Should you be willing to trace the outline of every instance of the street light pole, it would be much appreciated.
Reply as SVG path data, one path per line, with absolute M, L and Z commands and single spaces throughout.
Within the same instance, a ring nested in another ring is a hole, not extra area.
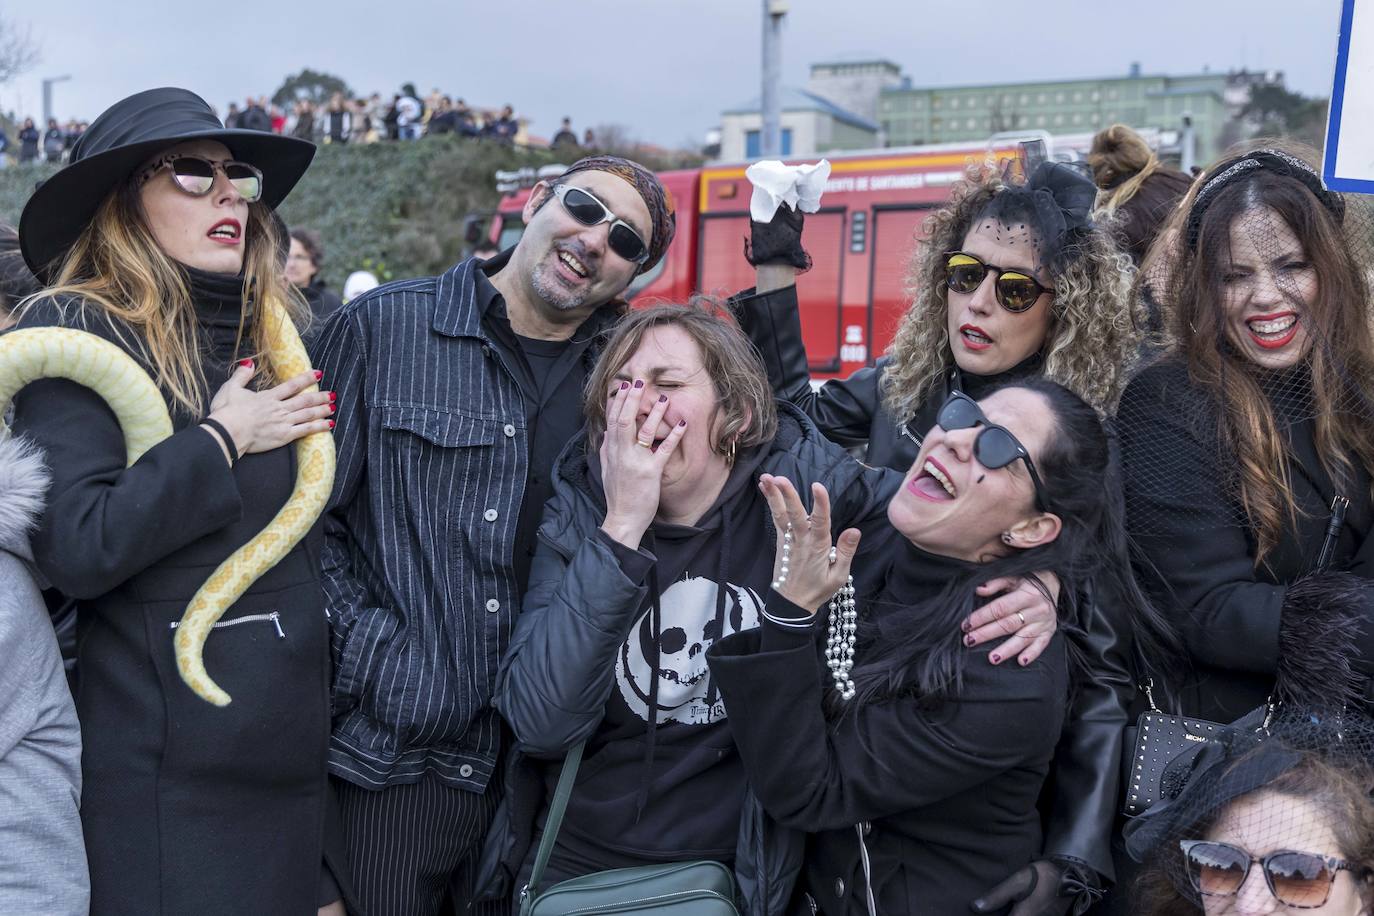
M 63 75 L 54 77 L 46 78 L 42 79 L 42 96 L 43 124 L 46 128 L 47 123 L 53 118 L 52 95 L 52 86 L 56 83 L 71 80 L 71 75 Z
M 763 0 L 762 75 L 761 107 L 762 123 L 760 151 L 762 156 L 776 158 L 781 155 L 781 113 L 780 90 L 781 50 L 781 24 L 787 12 L 787 0 Z

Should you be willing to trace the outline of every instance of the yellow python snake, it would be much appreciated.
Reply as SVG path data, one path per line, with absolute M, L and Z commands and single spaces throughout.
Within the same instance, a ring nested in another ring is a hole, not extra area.
M 221 563 L 190 601 L 175 632 L 175 653 L 179 675 L 195 693 L 216 706 L 228 705 L 232 699 L 206 672 L 202 651 L 213 626 L 261 575 L 278 563 L 305 536 L 327 504 L 334 477 L 335 453 L 332 435 L 322 431 L 305 436 L 295 443 L 297 472 L 292 494 L 269 524 Z M 0 417 L 16 393 L 26 385 L 41 378 L 64 378 L 92 389 L 108 403 L 118 419 L 126 444 L 126 467 L 135 463 L 147 450 L 173 433 L 171 418 L 159 389 L 142 367 L 119 347 L 89 332 L 59 327 L 23 328 L 0 336 Z M 302 340 L 284 309 L 275 305 L 259 307 L 259 318 L 268 322 L 267 349 L 282 378 L 289 378 L 311 367 Z

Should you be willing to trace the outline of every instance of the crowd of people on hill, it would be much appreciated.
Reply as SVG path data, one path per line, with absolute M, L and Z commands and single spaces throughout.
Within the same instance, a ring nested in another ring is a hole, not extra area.
M 553 137 L 545 141 L 533 140 L 525 134 L 524 122 L 509 104 L 496 108 L 475 107 L 436 88 L 424 97 L 408 82 L 388 101 L 379 93 L 354 97 L 335 91 L 326 102 L 303 97 L 285 105 L 274 104 L 265 96 L 248 96 L 243 103 L 228 102 L 222 119 L 226 126 L 288 135 L 318 143 L 370 143 L 387 140 L 413 140 L 424 136 L 450 134 L 511 145 L 545 142 L 552 149 L 570 152 L 595 147 L 595 134 L 589 127 L 580 136 L 573 130 L 571 118 L 564 117 Z M 11 163 L 65 162 L 71 149 L 89 124 L 83 121 L 49 119 L 46 127 L 37 126 L 31 117 L 17 123 L 13 138 L 0 126 L 0 168 Z
M 972 164 L 926 221 L 911 262 L 875 265 L 908 276 L 911 301 L 887 354 L 853 375 L 812 385 L 796 288 L 811 263 L 803 214 L 787 205 L 751 224 L 745 252 L 756 284 L 731 298 L 629 308 L 622 295 L 674 243 L 674 202 L 652 171 L 618 156 L 589 156 L 533 188 L 514 247 L 336 302 L 315 285 L 324 246 L 274 215 L 315 154 L 305 137 L 224 124 L 189 91 L 155 89 L 122 100 L 96 119 L 0 244 L 8 332 L 0 336 L 0 391 L 16 390 L 0 446 L 0 654 L 0 739 L 0 911 L 69 914 L 520 914 L 695 912 L 759 916 L 995 913 L 1010 916 L 1312 912 L 1351 916 L 1374 912 L 1374 316 L 1369 204 L 1323 188 L 1309 151 L 1278 141 L 1246 141 L 1189 181 L 1121 126 L 1098 135 L 1088 166 Z M 131 451 L 128 396 L 100 372 L 83 385 L 73 328 L 135 363 L 170 421 L 159 439 Z M 215 702 L 181 642 L 204 582 L 232 578 L 241 589 L 203 642 L 204 666 L 233 702 Z M 239 548 L 266 528 L 281 551 L 252 575 L 237 574 Z M 314 488 L 322 510 L 285 539 L 277 513 Z M 49 605 L 73 612 L 66 666 Z

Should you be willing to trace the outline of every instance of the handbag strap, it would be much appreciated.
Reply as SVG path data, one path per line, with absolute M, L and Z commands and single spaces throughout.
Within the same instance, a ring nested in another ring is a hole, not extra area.
M 570 748 L 565 758 L 554 794 L 529 881 L 521 891 L 522 913 L 526 906 L 537 894 L 537 890 L 554 847 L 573 787 L 585 746 L 585 740 Z

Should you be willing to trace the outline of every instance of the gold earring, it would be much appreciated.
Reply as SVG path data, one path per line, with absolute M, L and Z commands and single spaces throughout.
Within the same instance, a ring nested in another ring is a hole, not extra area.
M 736 440 L 731 440 L 726 455 L 727 466 L 733 466 L 736 459 Z

